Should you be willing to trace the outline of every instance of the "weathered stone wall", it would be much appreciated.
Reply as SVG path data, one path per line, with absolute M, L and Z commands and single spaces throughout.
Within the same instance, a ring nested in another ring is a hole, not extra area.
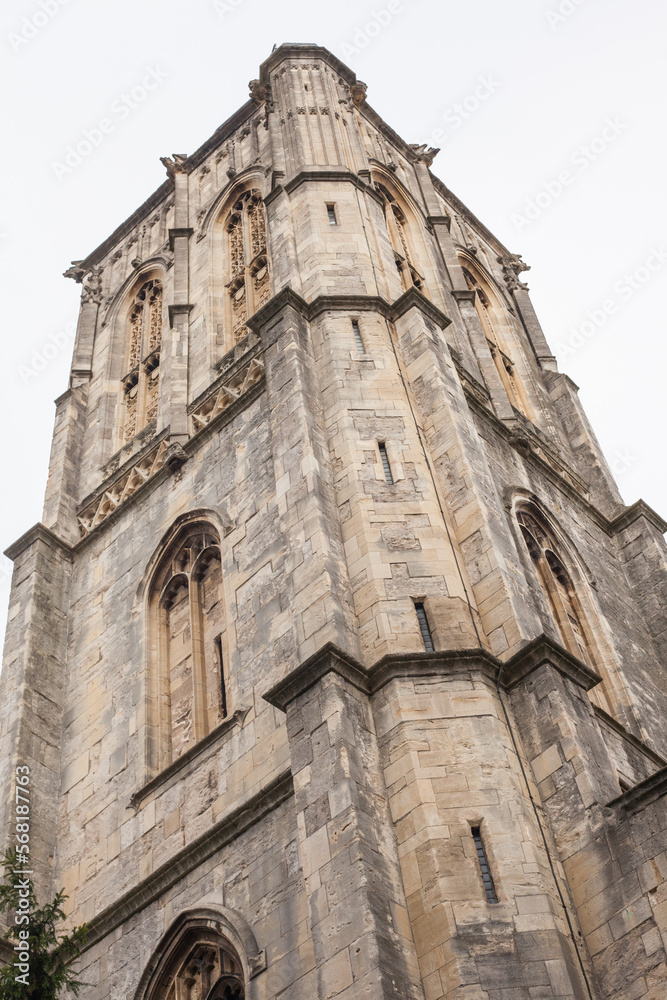
M 558 372 L 520 276 L 524 268 L 429 171 L 431 152 L 407 145 L 367 106 L 364 86 L 324 49 L 286 46 L 274 52 L 251 87 L 252 99 L 192 156 L 166 159 L 167 182 L 72 274 L 84 284 L 70 390 L 59 400 L 44 521 L 10 550 L 16 561 L 3 681 L 1 782 L 9 802 L 16 763 L 33 767 L 36 863 L 41 894 L 64 885 L 69 923 L 91 921 L 91 944 L 84 956 L 84 1000 L 139 999 L 180 915 L 215 907 L 242 960 L 248 997 L 390 997 L 467 1000 L 660 997 L 665 927 L 662 779 L 667 691 L 658 653 L 664 639 L 665 549 L 660 518 L 643 505 L 625 509 L 569 381 Z M 220 537 L 229 715 L 162 771 L 155 758 L 157 647 L 148 612 L 152 575 L 174 529 L 198 516 Z M 135 291 L 155 276 L 165 288 L 158 417 L 121 448 L 118 431 L 127 311 Z M 271 297 L 248 321 L 248 335 L 233 344 L 228 318 L 227 221 L 241 191 L 258 191 L 265 205 Z M 569 652 L 516 520 L 517 503 L 538 502 L 553 529 L 587 625 L 588 666 Z M 486 275 L 496 303 L 504 368 L 461 264 Z M 481 830 L 499 899 L 485 898 L 471 827 Z M 423 603 L 436 653 L 426 654 L 414 602 Z M 379 444 L 386 446 L 391 483 L 383 467 Z

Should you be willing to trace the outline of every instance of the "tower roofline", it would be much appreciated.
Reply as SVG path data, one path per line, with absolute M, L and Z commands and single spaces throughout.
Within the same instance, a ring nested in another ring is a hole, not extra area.
M 171 175 L 129 216 L 101 243 L 83 259 L 75 262 L 77 271 L 81 277 L 101 260 L 148 215 L 158 207 L 173 190 L 174 184 Z M 265 86 L 269 83 L 271 71 L 283 61 L 296 58 L 321 59 L 350 85 L 357 83 L 358 79 L 355 72 L 325 47 L 312 43 L 290 43 L 280 44 L 260 66 L 259 84 Z M 183 164 L 189 171 L 199 166 L 213 150 L 233 134 L 256 110 L 258 105 L 255 100 L 249 99 L 216 129 L 212 135 L 189 156 L 184 158 Z M 436 188 L 448 200 L 485 236 L 500 253 L 510 253 L 504 245 L 446 185 L 441 179 L 432 174 Z M 392 142 L 396 145 L 409 160 L 415 161 L 417 157 L 415 150 L 397 133 L 382 118 L 364 98 L 359 108 L 362 114 Z

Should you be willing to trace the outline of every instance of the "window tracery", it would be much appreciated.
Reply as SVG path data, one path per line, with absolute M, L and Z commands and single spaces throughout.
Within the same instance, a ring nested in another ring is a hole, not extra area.
M 246 335 L 248 317 L 258 310 L 270 297 L 270 280 L 268 264 L 267 238 L 264 205 L 258 191 L 245 191 L 235 202 L 226 226 L 229 260 L 229 279 L 226 285 L 229 302 L 232 338 L 235 344 Z
M 537 509 L 533 507 L 522 507 L 516 514 L 523 538 L 537 573 L 540 584 L 549 604 L 551 612 L 565 648 L 593 669 L 597 669 L 590 632 L 573 582 L 558 551 L 558 542 Z
M 387 188 L 378 183 L 377 188 L 383 199 L 383 207 L 391 244 L 394 254 L 395 264 L 405 290 L 413 286 L 424 292 L 424 278 L 417 269 L 414 257 L 407 234 L 407 221 L 403 211 Z
M 528 408 L 525 401 L 523 388 L 514 361 L 501 347 L 498 329 L 497 309 L 492 302 L 489 293 L 475 274 L 467 268 L 463 267 L 464 276 L 469 289 L 476 291 L 475 302 L 476 309 L 484 331 L 491 355 L 510 402 L 513 407 L 528 417 Z
M 163 290 L 160 280 L 152 279 L 143 284 L 131 303 L 128 315 L 128 340 L 127 371 L 122 380 L 123 392 L 123 406 L 121 436 L 123 445 L 157 417 L 159 394 L 160 359 L 163 319 Z
M 214 941 L 204 940 L 190 948 L 185 957 L 177 964 L 177 968 L 164 977 L 164 981 L 158 989 L 152 993 L 151 1000 L 244 1000 L 245 994 L 243 972 L 238 958 L 222 945 Z
M 157 699 L 157 767 L 161 770 L 213 730 L 227 714 L 225 643 L 226 636 L 220 547 L 218 535 L 208 524 L 195 523 L 181 533 L 161 561 L 154 577 L 149 600 L 153 635 L 150 649 L 156 660 L 152 665 L 154 684 L 153 696 Z

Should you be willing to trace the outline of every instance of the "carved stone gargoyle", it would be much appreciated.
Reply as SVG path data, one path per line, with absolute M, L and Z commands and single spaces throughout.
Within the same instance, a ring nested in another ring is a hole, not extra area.
M 350 92 L 351 98 L 355 106 L 359 106 L 365 102 L 367 97 L 367 86 L 364 82 L 357 80 L 356 82 L 350 85 Z
M 430 168 L 436 156 L 440 151 L 440 148 L 430 147 L 425 144 L 410 144 L 410 147 L 416 155 L 418 162 L 424 163 Z
M 176 173 L 188 173 L 187 161 L 188 159 L 187 154 L 174 154 L 170 157 L 160 157 L 160 160 L 165 167 L 170 178 L 173 178 Z
M 518 275 L 523 272 L 531 269 L 529 265 L 522 261 L 521 255 L 513 254 L 505 256 L 499 256 L 497 259 L 503 268 L 505 283 L 510 291 L 514 291 L 518 289 L 528 290 L 528 286 L 525 282 L 520 281 Z

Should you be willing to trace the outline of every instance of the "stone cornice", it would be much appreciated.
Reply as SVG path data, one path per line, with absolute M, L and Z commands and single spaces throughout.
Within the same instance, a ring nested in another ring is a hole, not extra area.
M 310 60 L 322 60 L 349 84 L 354 84 L 357 80 L 356 74 L 344 63 L 334 55 L 326 48 L 313 43 L 284 43 L 277 47 L 260 66 L 260 82 L 266 86 L 270 84 L 270 73 L 281 63 L 289 59 Z
M 48 547 L 58 549 L 68 560 L 72 558 L 73 547 L 66 542 L 51 529 L 39 521 L 15 541 L 5 550 L 4 555 L 13 561 L 36 542 L 42 542 Z
M 501 686 L 509 691 L 536 670 L 545 665 L 554 668 L 562 675 L 587 691 L 600 682 L 602 678 L 589 667 L 543 633 L 519 650 L 514 656 L 503 664 L 501 671 Z
M 474 671 L 496 684 L 500 675 L 501 688 L 509 690 L 543 665 L 549 665 L 587 691 L 602 680 L 597 674 L 555 642 L 543 634 L 530 642 L 505 663 L 481 647 L 418 653 L 388 654 L 368 668 L 332 643 L 328 643 L 266 692 L 263 698 L 284 712 L 291 702 L 311 688 L 329 673 L 336 673 L 359 690 L 371 696 L 392 680 L 409 677 L 454 676 Z
M 501 664 L 497 658 L 480 648 L 459 649 L 422 653 L 388 654 L 368 668 L 333 644 L 328 643 L 265 693 L 263 697 L 271 704 L 283 711 L 296 698 L 302 695 L 329 673 L 335 673 L 356 688 L 368 695 L 373 695 L 392 680 L 410 677 L 455 676 L 475 671 L 495 683 Z
M 641 811 L 657 800 L 663 798 L 667 795 L 667 766 L 663 768 L 628 790 L 620 796 L 608 803 L 608 807 L 614 809 L 625 812 L 631 815 Z
M 663 535 L 667 530 L 667 522 L 643 500 L 641 498 L 618 515 L 610 522 L 609 527 L 611 533 L 616 534 L 626 529 L 636 521 L 643 517 L 647 520 Z
M 291 771 L 285 771 L 254 795 L 237 807 L 170 859 L 166 861 L 91 920 L 88 925 L 89 931 L 86 944 L 86 950 L 93 946 L 122 924 L 161 896 L 209 858 L 292 797 L 293 785 Z
M 391 306 L 386 300 L 379 296 L 349 295 L 324 295 L 319 296 L 307 305 L 307 318 L 311 320 L 327 311 L 347 311 L 352 312 L 375 311 L 388 318 L 391 312 Z
M 374 694 L 392 680 L 410 677 L 455 676 L 473 671 L 495 683 L 501 663 L 495 656 L 480 648 L 464 648 L 425 653 L 388 654 L 372 666 L 368 672 L 370 692 Z
M 412 287 L 406 291 L 392 304 L 390 318 L 395 321 L 415 306 L 418 309 L 443 329 L 447 327 L 452 322 L 444 313 L 419 291 L 416 287 Z
M 326 311 L 376 311 L 385 317 L 393 321 L 405 314 L 411 308 L 417 308 L 444 329 L 451 323 L 450 319 L 417 289 L 413 287 L 401 295 L 395 302 L 391 303 L 379 296 L 349 295 L 331 295 L 319 296 L 309 303 L 289 286 L 285 286 L 246 322 L 253 332 L 258 333 L 284 308 L 291 307 L 309 321 Z
M 313 181 L 342 182 L 349 182 L 362 189 L 372 190 L 367 183 L 360 178 L 358 174 L 344 168 L 337 169 L 329 167 L 310 166 L 301 170 L 281 186 L 288 195 L 304 183 Z
M 263 696 L 266 701 L 284 712 L 289 704 L 316 684 L 329 673 L 336 673 L 358 689 L 366 693 L 369 693 L 369 680 L 367 672 L 359 662 L 341 650 L 332 643 L 328 643 L 309 658 L 298 667 L 266 692 Z

